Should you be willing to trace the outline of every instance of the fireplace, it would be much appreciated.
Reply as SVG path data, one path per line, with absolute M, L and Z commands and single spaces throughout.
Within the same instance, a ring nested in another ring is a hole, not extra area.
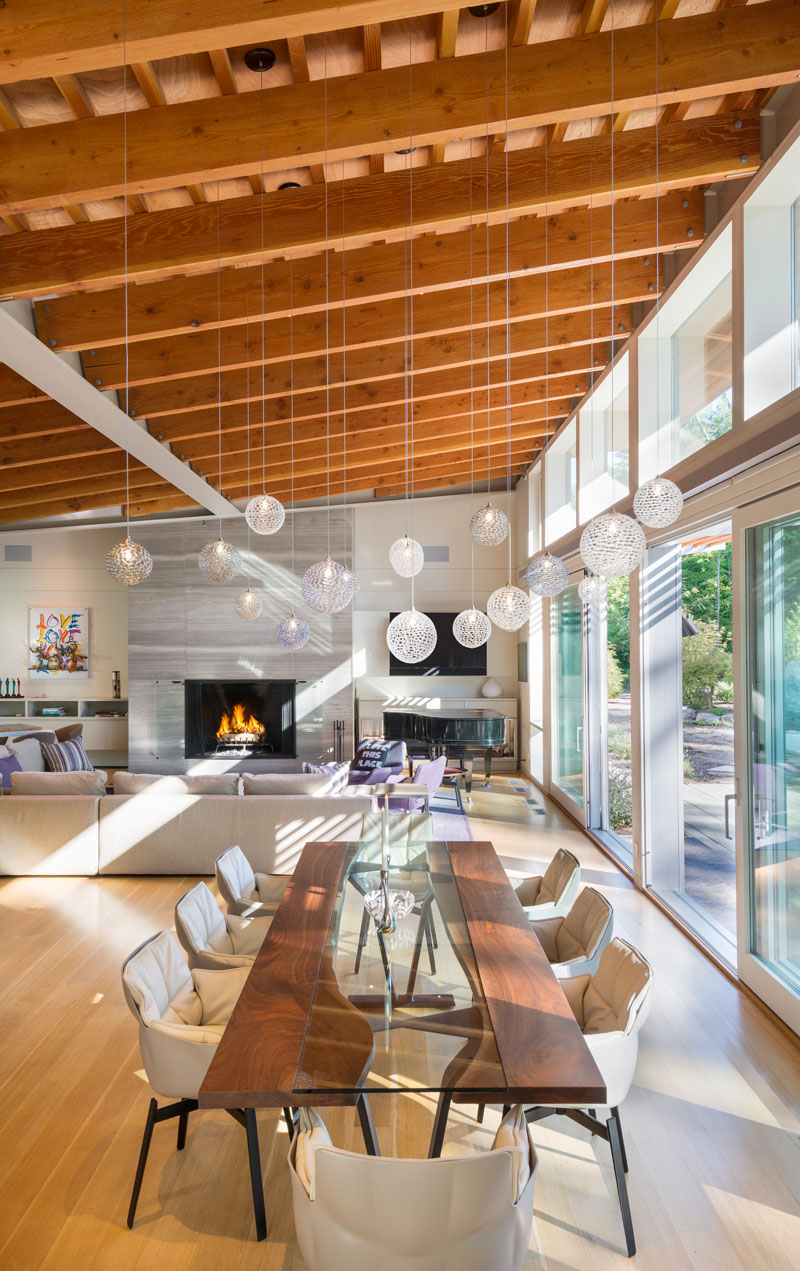
M 295 680 L 186 680 L 185 685 L 185 758 L 296 758 L 295 731 Z

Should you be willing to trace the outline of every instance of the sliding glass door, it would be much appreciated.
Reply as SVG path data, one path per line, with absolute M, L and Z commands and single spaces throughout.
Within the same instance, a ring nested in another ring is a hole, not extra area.
M 742 602 L 740 621 L 745 647 L 740 666 L 746 706 L 745 724 L 740 741 L 740 759 L 744 782 L 740 795 L 739 844 L 742 877 L 741 900 L 743 911 L 740 974 L 794 1029 L 800 1025 L 800 510 L 773 520 L 749 525 L 747 513 L 742 516 Z M 785 496 L 772 502 L 776 510 L 785 508 Z
M 553 793 L 580 821 L 584 821 L 584 708 L 583 609 L 576 583 L 568 587 L 551 601 L 552 670 L 551 700 L 555 726 L 553 731 L 552 772 Z

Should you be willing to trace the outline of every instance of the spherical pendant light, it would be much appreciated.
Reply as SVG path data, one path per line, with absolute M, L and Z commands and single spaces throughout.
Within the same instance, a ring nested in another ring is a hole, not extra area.
M 416 575 L 422 570 L 424 563 L 424 552 L 422 546 L 406 534 L 392 544 L 389 554 L 390 563 L 395 572 L 402 577 L 409 578 Z
M 152 557 L 145 547 L 135 542 L 128 536 L 123 542 L 116 544 L 106 555 L 106 568 L 109 574 L 118 581 L 128 585 L 135 585 L 146 579 L 151 573 L 153 566 Z
M 630 574 L 639 564 L 646 547 L 645 535 L 637 521 L 627 515 L 618 513 L 612 510 L 594 518 L 583 531 L 580 542 L 580 553 L 587 568 L 602 577 L 620 577 Z
M 198 557 L 198 566 L 208 580 L 217 583 L 229 582 L 240 572 L 241 560 L 239 552 L 235 546 L 220 538 L 203 547 Z
M 245 517 L 248 524 L 253 531 L 261 535 L 270 535 L 276 533 L 283 525 L 285 518 L 285 510 L 282 504 L 272 496 L 265 492 L 252 498 L 248 503 L 245 510 Z
M 501 629 L 513 632 L 519 630 L 528 620 L 530 616 L 530 597 L 523 591 L 508 582 L 502 587 L 497 589 L 490 595 L 487 605 L 487 611 L 492 622 Z
M 308 641 L 310 636 L 310 629 L 308 624 L 291 613 L 289 617 L 281 620 L 277 627 L 277 637 L 280 644 L 286 649 L 295 650 L 302 648 Z
M 496 508 L 488 501 L 486 505 L 473 514 L 470 521 L 470 532 L 476 543 L 485 546 L 497 546 L 505 540 L 509 532 L 509 522 L 507 516 L 500 509 Z
M 589 574 L 582 580 L 578 586 L 578 592 L 581 599 L 585 604 L 590 605 L 599 603 L 602 597 L 604 589 L 603 579 L 593 574 Z
M 421 662 L 432 653 L 436 645 L 437 636 L 434 624 L 427 615 L 418 611 L 413 607 L 397 615 L 390 623 L 387 630 L 387 644 L 392 654 L 400 661 L 411 664 Z
M 527 568 L 525 577 L 528 586 L 533 593 L 543 597 L 547 596 L 551 597 L 557 595 L 566 587 L 568 580 L 568 570 L 563 561 L 549 552 L 545 551 L 537 555 L 530 563 Z
M 238 595 L 234 604 L 235 611 L 239 617 L 245 620 L 252 620 L 258 618 L 262 612 L 263 608 L 263 603 L 261 598 L 249 587 Z
M 651 528 L 664 528 L 674 523 L 680 516 L 683 506 L 683 496 L 678 486 L 670 480 L 662 477 L 656 477 L 640 486 L 634 497 L 633 508 L 635 515 L 642 524 Z
M 302 580 L 302 595 L 308 606 L 319 613 L 330 613 L 342 611 L 351 601 L 355 592 L 356 584 L 354 576 L 346 566 L 327 557 L 307 570 Z
M 463 646 L 467 648 L 476 648 L 485 644 L 491 635 L 491 624 L 487 616 L 473 607 L 459 613 L 454 620 L 452 628 L 456 640 Z

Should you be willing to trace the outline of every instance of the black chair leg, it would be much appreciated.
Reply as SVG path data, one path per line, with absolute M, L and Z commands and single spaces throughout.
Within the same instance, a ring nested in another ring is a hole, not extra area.
M 433 942 L 429 918 L 425 923 L 425 936 L 427 945 L 431 974 L 435 974 L 436 967 Z
M 184 1110 L 179 1115 L 179 1120 L 177 1140 L 177 1150 L 182 1150 L 185 1148 L 188 1125 L 188 1118 L 189 1114 L 188 1110 Z
M 483 1124 L 484 1120 L 485 1112 L 486 1105 L 482 1103 L 478 1105 L 477 1116 L 477 1120 L 479 1124 Z
M 289 1133 L 290 1139 L 293 1138 L 297 1127 L 297 1110 L 284 1107 L 282 1111 L 287 1128 Z
M 632 1257 L 636 1251 L 635 1240 L 626 1183 L 623 1152 L 618 1114 L 613 1108 L 610 1117 L 607 1122 L 608 1136 L 611 1152 L 627 1249 L 627 1256 Z
M 369 916 L 366 908 L 363 913 L 359 935 L 357 951 L 354 969 L 354 974 L 359 972 L 363 950 L 366 945 L 368 936 Z
M 247 1107 L 244 1111 L 253 1201 L 257 1240 L 262 1241 L 267 1237 L 267 1229 L 257 1128 L 255 1109 Z
M 619 1137 L 624 1174 L 628 1174 L 628 1163 L 623 1133 L 622 1130 L 619 1109 L 617 1107 L 610 1109 L 616 1120 Z
M 133 1227 L 134 1220 L 148 1155 L 154 1127 L 156 1122 L 157 1102 L 155 1098 L 151 1098 L 148 1110 L 134 1183 L 127 1218 L 127 1224 L 129 1228 Z

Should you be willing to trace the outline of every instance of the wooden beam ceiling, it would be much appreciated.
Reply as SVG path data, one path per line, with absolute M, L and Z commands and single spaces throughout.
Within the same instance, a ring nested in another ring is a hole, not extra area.
M 232 263 L 257 259 L 260 248 L 260 198 L 250 196 L 222 202 L 218 244 L 217 209 L 207 205 L 174 208 L 130 219 L 128 234 L 128 277 L 141 281 L 171 274 L 196 264 Z M 76 290 L 91 281 L 119 282 L 123 276 L 122 224 L 115 219 L 0 238 L 0 276 L 6 296 L 31 296 Z M 661 190 L 698 185 L 755 171 L 760 163 L 760 112 L 751 111 L 690 119 L 659 128 L 659 174 Z M 511 211 L 516 215 L 544 211 L 546 191 L 550 212 L 588 203 L 591 196 L 601 206 L 611 193 L 610 136 L 572 140 L 549 148 L 547 182 L 544 169 L 544 147 L 514 151 L 508 157 Z M 408 182 L 404 172 L 387 172 L 346 181 L 343 228 L 340 183 L 329 183 L 328 241 L 365 242 L 403 231 L 406 219 L 405 201 Z M 472 211 L 477 220 L 486 220 L 485 174 L 473 172 L 471 198 L 468 160 L 417 170 L 414 182 L 414 222 L 417 230 L 468 224 Z M 271 257 L 297 250 L 307 254 L 325 247 L 324 198 L 320 187 L 309 186 L 262 196 L 267 228 L 266 254 Z M 618 135 L 614 151 L 614 197 L 652 195 L 655 191 L 655 130 L 641 127 Z M 489 221 L 505 218 L 505 154 L 489 157 Z
M 262 134 L 260 93 L 250 92 L 164 106 L 153 68 L 146 65 L 145 95 L 162 109 L 129 112 L 127 189 L 141 194 L 167 187 L 228 179 L 256 172 L 323 162 L 324 82 L 305 79 L 268 90 L 269 128 Z M 800 60 L 800 0 L 769 0 L 759 4 L 669 21 L 660 33 L 659 101 L 663 105 L 795 81 Z M 119 195 L 125 190 L 119 159 L 122 117 L 107 114 L 28 130 L 16 129 L 0 134 L 0 212 L 15 213 Z M 605 114 L 611 110 L 610 31 L 508 49 L 508 125 L 515 130 Z M 397 67 L 328 79 L 328 160 L 396 150 L 409 139 L 408 69 Z M 482 54 L 418 64 L 414 72 L 414 142 L 418 145 L 485 135 L 487 109 L 483 94 L 485 66 Z M 616 30 L 613 105 L 619 112 L 651 108 L 655 101 L 654 43 L 650 28 L 635 26 Z M 489 53 L 489 132 L 505 131 L 505 50 Z

